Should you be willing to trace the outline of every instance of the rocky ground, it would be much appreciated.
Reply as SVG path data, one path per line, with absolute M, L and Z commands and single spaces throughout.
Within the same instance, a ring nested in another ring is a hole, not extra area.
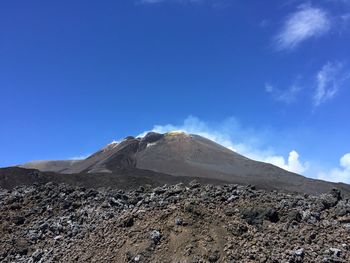
M 0 262 L 182 262 L 350 262 L 350 201 L 342 197 L 339 191 L 335 190 L 327 195 L 315 196 L 297 195 L 257 190 L 251 186 L 226 185 L 222 186 L 200 185 L 195 181 L 186 186 L 181 184 L 153 188 L 145 187 L 125 192 L 121 190 L 111 190 L 99 191 L 50 183 L 6 190 L 0 189 Z

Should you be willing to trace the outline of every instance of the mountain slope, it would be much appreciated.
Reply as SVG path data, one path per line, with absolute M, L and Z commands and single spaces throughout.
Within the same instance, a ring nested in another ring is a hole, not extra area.
M 82 160 L 57 160 L 49 161 L 41 160 L 39 161 L 34 161 L 26 163 L 22 165 L 19 165 L 19 167 L 30 169 L 37 169 L 41 171 L 45 171 L 58 172 L 58 173 L 63 172 L 74 165 L 78 163 Z
M 177 134 L 170 134 L 158 142 L 153 144 L 136 154 L 137 163 L 137 167 L 143 169 L 150 169 L 159 172 L 180 176 L 190 175 L 194 176 L 219 179 L 232 183 L 245 184 L 253 184 L 266 189 L 284 190 L 294 192 L 316 193 L 327 192 L 333 187 L 337 187 L 346 191 L 350 191 L 350 186 L 343 184 L 336 184 L 319 180 L 310 179 L 294 173 L 289 172 L 271 164 L 255 161 L 245 157 L 203 137 L 197 135 Z
M 130 136 L 118 143 L 112 143 L 85 159 L 65 166 L 60 172 L 67 174 L 73 174 L 82 173 L 86 174 L 105 173 L 114 173 L 123 169 L 137 169 L 153 171 L 158 173 L 186 177 L 195 177 L 211 179 L 241 184 L 253 184 L 261 188 L 316 194 L 330 191 L 334 187 L 339 188 L 346 192 L 350 192 L 350 186 L 343 184 L 338 184 L 317 180 L 310 179 L 294 173 L 289 172 L 271 164 L 255 161 L 245 157 L 201 136 L 179 132 L 173 132 L 162 134 L 151 132 L 140 138 L 135 138 Z M 54 163 L 49 163 L 45 166 L 52 167 Z M 35 167 L 31 167 L 40 169 L 40 166 Z

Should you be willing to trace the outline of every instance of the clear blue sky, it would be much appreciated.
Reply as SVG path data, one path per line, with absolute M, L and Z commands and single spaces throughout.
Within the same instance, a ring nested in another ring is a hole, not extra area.
M 282 157 L 288 166 L 288 153 L 294 150 L 298 153 L 297 164 L 302 166 L 299 171 L 309 176 L 323 178 L 325 174 L 336 177 L 326 179 L 348 181 L 350 177 L 350 160 L 344 155 L 350 152 L 350 27 L 350 1 L 263 1 L 195 0 L 43 1 L 13 1 L 1 1 L 0 15 L 0 166 L 7 166 L 35 159 L 64 159 L 91 153 L 111 141 L 152 129 L 156 124 L 184 128 L 183 122 L 190 116 L 196 116 L 193 125 L 198 125 L 210 132 L 223 133 L 233 144 L 240 151 L 254 156 L 263 154 L 256 159 L 267 160 L 271 157 Z M 233 117 L 241 128 L 223 128 Z M 338 163 L 343 155 L 342 166 Z

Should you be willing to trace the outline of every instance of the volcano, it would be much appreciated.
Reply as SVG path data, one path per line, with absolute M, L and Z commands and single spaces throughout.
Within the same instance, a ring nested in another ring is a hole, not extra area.
M 96 185 L 102 185 L 97 181 L 102 177 L 108 186 L 108 178 L 136 175 L 140 178 L 145 174 L 155 182 L 166 182 L 165 178 L 181 182 L 194 178 L 220 183 L 250 184 L 263 189 L 313 194 L 317 194 L 330 191 L 334 187 L 341 189 L 345 193 L 350 192 L 350 186 L 345 184 L 339 184 L 308 178 L 282 169 L 269 163 L 259 162 L 243 156 L 221 145 L 201 136 L 182 132 L 171 132 L 163 134 L 150 132 L 142 137 L 136 137 L 128 136 L 122 141 L 109 144 L 87 158 L 83 160 L 39 161 L 27 163 L 19 167 L 30 169 L 36 169 L 42 172 L 51 174 L 51 178 L 59 178 L 61 183 L 62 178 L 69 178 L 69 182 L 76 181 L 84 185 L 84 180 L 89 178 L 91 185 L 91 180 L 96 181 Z M 60 174 L 61 176 L 52 176 L 52 174 Z

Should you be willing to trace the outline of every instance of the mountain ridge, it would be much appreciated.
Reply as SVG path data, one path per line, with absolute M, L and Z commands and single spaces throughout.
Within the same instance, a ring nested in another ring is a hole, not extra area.
M 137 173 L 144 170 L 176 177 L 180 180 L 187 177 L 200 178 L 223 182 L 247 185 L 251 184 L 263 189 L 278 190 L 314 194 L 329 192 L 332 188 L 336 187 L 350 193 L 350 185 L 335 183 L 312 179 L 287 171 L 271 164 L 252 160 L 202 136 L 175 131 L 162 134 L 153 132 L 148 133 L 142 137 L 129 136 L 119 142 L 112 142 L 83 160 L 69 160 L 32 162 L 19 166 L 23 168 L 32 168 L 47 172 L 55 172 L 61 174 L 102 174 L 121 175 L 123 170 L 133 171 Z

